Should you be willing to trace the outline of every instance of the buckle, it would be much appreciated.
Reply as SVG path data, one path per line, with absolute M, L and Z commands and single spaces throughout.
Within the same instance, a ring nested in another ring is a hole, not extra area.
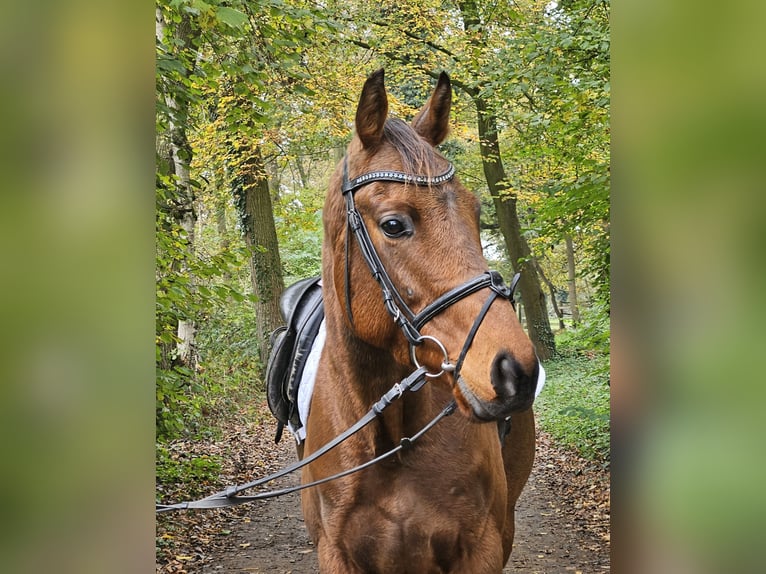
M 508 287 L 505 283 L 501 274 L 496 271 L 489 271 L 490 283 L 489 287 L 500 296 L 506 299 L 512 299 L 513 291 L 512 287 Z M 514 276 L 514 285 L 516 280 Z

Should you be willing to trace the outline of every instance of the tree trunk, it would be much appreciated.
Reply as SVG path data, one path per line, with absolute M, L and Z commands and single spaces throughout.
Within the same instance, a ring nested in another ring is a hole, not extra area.
M 474 94 L 473 99 L 477 109 L 481 157 L 485 176 L 497 215 L 498 221 L 514 271 L 522 273 L 518 284 L 527 319 L 527 330 L 541 360 L 550 359 L 555 353 L 555 342 L 549 321 L 545 296 L 542 290 L 529 246 L 521 232 L 521 225 L 517 212 L 517 202 L 515 197 L 507 192 L 507 179 L 501 157 L 495 116 L 489 109 L 485 100 Z
M 257 298 L 256 307 L 256 335 L 260 350 L 261 360 L 265 364 L 269 350 L 267 344 L 270 333 L 282 323 L 279 307 L 279 298 L 284 288 L 277 236 L 273 215 L 272 202 L 262 157 L 259 149 L 254 149 L 243 163 L 242 168 L 240 193 L 244 193 L 242 220 L 246 244 L 251 251 L 250 263 L 253 291 Z
M 534 261 L 537 270 L 541 278 L 548 288 L 550 295 L 553 308 L 559 322 L 559 328 L 563 331 L 566 327 L 563 318 L 563 312 L 559 307 L 556 298 L 555 287 L 545 274 L 538 260 L 536 258 Z
M 277 158 L 270 159 L 272 160 L 266 161 L 265 166 L 268 179 L 268 185 L 272 196 L 278 200 L 281 196 L 281 176 Z
M 576 276 L 573 241 L 571 235 L 566 235 L 565 237 L 567 261 L 568 281 L 569 299 L 573 325 L 574 326 L 578 325 L 580 321 L 578 301 L 576 285 Z
M 188 257 L 193 253 L 197 216 L 194 206 L 195 194 L 192 186 L 189 167 L 192 157 L 192 150 L 188 140 L 185 128 L 188 122 L 188 104 L 181 98 L 176 98 L 173 93 L 165 93 L 165 103 L 172 112 L 168 124 L 168 132 L 170 148 L 170 166 L 175 176 L 176 187 L 174 195 L 172 213 L 177 225 L 184 231 Z M 192 369 L 196 366 L 194 350 L 195 327 L 192 316 L 178 320 L 177 331 L 178 340 L 175 361 Z M 177 28 L 177 38 L 185 50 L 191 45 L 192 29 L 189 21 L 184 21 Z M 159 8 L 156 8 L 156 37 L 159 42 L 163 42 L 166 31 L 165 23 Z M 184 272 L 188 265 L 187 261 L 180 261 L 177 272 Z M 190 70 L 185 70 L 185 75 L 189 74 Z
M 226 205 L 225 201 L 220 200 L 216 202 L 215 209 L 215 213 L 217 232 L 220 239 L 220 249 L 222 253 L 228 252 L 231 247 L 230 240 L 228 233 L 228 225 L 227 220 Z M 225 283 L 229 283 L 232 279 L 232 276 L 227 265 L 222 277 Z M 216 177 L 216 187 L 217 189 L 219 184 Z
M 299 176 L 302 189 L 308 187 L 308 175 L 303 164 L 303 159 L 299 154 L 295 159 L 295 163 Z

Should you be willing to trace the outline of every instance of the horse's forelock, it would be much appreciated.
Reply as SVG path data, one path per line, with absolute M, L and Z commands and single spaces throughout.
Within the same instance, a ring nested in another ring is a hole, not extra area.
M 389 118 L 384 125 L 383 140 L 391 144 L 399 153 L 402 163 L 402 170 L 406 173 L 431 176 L 438 171 L 438 154 L 431 145 L 421 138 L 409 124 L 397 118 Z

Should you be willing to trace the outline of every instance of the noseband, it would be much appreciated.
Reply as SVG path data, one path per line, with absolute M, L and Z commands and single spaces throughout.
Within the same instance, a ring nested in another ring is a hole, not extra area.
M 402 331 L 410 346 L 410 354 L 414 365 L 420 369 L 415 349 L 428 340 L 435 343 L 443 353 L 444 359 L 439 372 L 425 374 L 430 377 L 439 377 L 445 372 L 452 372 L 456 381 L 462 364 L 479 328 L 495 299 L 500 297 L 513 303 L 513 292 L 521 274 L 515 274 L 510 286 L 506 286 L 500 273 L 496 271 L 488 271 L 441 295 L 418 313 L 413 312 L 402 297 L 385 268 L 375 248 L 363 219 L 355 205 L 354 193 L 363 186 L 376 181 L 401 183 L 429 187 L 443 184 L 453 179 L 456 170 L 450 162 L 447 171 L 437 176 L 416 175 L 388 170 L 368 172 L 353 179 L 348 179 L 348 161 L 346 156 L 343 161 L 343 177 L 341 190 L 346 202 L 347 214 L 346 255 L 346 307 L 349 318 L 353 326 L 353 318 L 350 300 L 350 274 L 349 241 L 350 231 L 355 235 L 361 252 L 373 276 L 381 288 L 385 308 Z M 435 337 L 420 334 L 420 329 L 431 319 L 459 301 L 485 288 L 489 288 L 491 293 L 477 316 L 464 344 L 456 364 L 451 364 L 445 346 Z

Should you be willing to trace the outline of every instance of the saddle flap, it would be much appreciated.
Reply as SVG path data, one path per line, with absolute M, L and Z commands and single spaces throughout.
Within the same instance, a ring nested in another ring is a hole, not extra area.
M 296 282 L 286 289 L 280 299 L 280 311 L 287 324 L 272 333 L 272 347 L 266 369 L 267 402 L 272 413 L 282 426 L 289 421 L 295 429 L 302 426 L 298 413 L 297 404 L 298 389 L 308 356 L 324 316 L 321 284 L 318 276 Z
M 318 285 L 321 277 L 317 276 L 297 281 L 285 289 L 280 298 L 279 306 L 282 317 L 288 326 L 293 323 L 293 317 L 296 313 L 300 314 L 301 309 L 311 302 L 312 298 L 312 293 L 316 291 L 315 287 L 318 287 L 321 294 L 321 286 Z

